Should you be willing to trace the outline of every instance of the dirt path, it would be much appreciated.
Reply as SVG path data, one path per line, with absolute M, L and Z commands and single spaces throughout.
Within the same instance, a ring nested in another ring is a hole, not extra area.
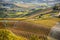
M 33 18 L 40 15 L 41 14 L 46 14 L 52 12 L 52 9 L 48 9 L 43 11 L 42 12 L 38 11 L 35 13 L 34 14 L 32 13 L 34 15 L 32 15 L 27 18 Z M 48 10 L 49 10 L 49 11 L 48 12 Z

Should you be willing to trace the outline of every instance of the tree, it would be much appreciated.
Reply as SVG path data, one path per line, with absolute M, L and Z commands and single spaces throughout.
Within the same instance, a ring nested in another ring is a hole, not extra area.
M 59 11 L 60 9 L 60 3 L 59 3 L 55 4 L 55 6 L 53 8 L 53 10 L 55 10 Z

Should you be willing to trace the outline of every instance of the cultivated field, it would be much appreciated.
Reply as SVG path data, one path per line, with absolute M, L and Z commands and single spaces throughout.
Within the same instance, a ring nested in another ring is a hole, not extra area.
M 47 37 L 49 34 L 50 30 L 60 19 L 56 18 L 48 19 L 42 20 L 44 19 L 37 19 L 39 20 L 35 19 L 32 19 L 20 18 L 21 19 L 17 18 L 13 18 L 15 19 L 9 18 L 7 19 L 3 18 L 5 19 L 0 19 L 0 28 L 5 29 L 11 30 L 13 33 L 19 36 L 26 37 L 24 38 L 30 39 L 31 37 L 31 35 L 33 35 L 37 36 L 39 40 L 42 39 L 43 40 L 47 39 Z M 4 20 L 5 20 L 5 21 L 4 22 Z M 7 20 L 7 21 L 6 22 L 6 20 Z

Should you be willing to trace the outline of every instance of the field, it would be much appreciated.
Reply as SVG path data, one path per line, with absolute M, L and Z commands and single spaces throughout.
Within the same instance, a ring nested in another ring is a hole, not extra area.
M 52 39 L 48 37 L 51 37 L 49 36 L 52 28 L 56 26 L 56 27 L 60 27 L 60 17 L 59 12 L 60 14 L 59 10 L 57 7 L 58 10 L 56 10 L 53 8 L 48 8 L 46 7 L 48 6 L 44 4 L 43 6 L 43 3 L 41 7 L 44 7 L 42 8 L 40 8 L 39 3 L 38 5 L 28 4 L 20 4 L 10 3 L 12 4 L 8 3 L 0 3 L 1 7 L 0 5 L 0 40 L 48 40 Z M 8 6 L 9 7 L 11 8 L 6 8 L 8 7 L 4 8 L 5 6 L 4 5 Z M 46 8 L 44 9 L 43 9 L 45 6 Z M 54 31 L 54 29 L 52 30 Z M 2 5 L 1 6 L 1 4 L 2 4 Z M 10 5 L 12 6 L 9 6 Z M 57 30 L 56 29 L 56 31 L 57 31 Z M 58 32 L 59 32 L 59 31 L 58 30 Z M 56 32 L 54 32 L 54 33 L 55 33 Z
M 9 14 L 9 13 L 7 13 L 8 15 L 7 18 L 4 18 L 6 16 L 5 13 L 1 14 L 4 15 L 4 17 L 2 16 L 2 18 L 0 18 L 0 29 L 6 29 L 9 30 L 14 33 L 16 35 L 20 37 L 23 37 L 23 39 L 21 38 L 22 40 L 24 40 L 24 38 L 26 38 L 26 40 L 50 40 L 48 39 L 48 35 L 49 35 L 51 28 L 54 27 L 60 20 L 58 17 L 55 17 L 55 15 L 57 15 L 58 14 L 58 12 L 53 12 L 53 10 L 52 9 L 47 9 L 48 10 L 44 9 L 44 10 L 41 10 L 42 9 L 34 10 L 34 11 L 29 13 L 28 12 L 16 12 L 16 13 L 14 13 L 13 14 L 11 13 Z M 54 13 L 53 15 L 52 13 Z M 15 16 L 16 18 L 14 18 Z M 19 38 L 18 40 L 20 40 Z M 21 14 L 22 14 L 22 17 Z M 43 11 L 45 11 L 43 12 Z M 23 14 L 23 13 L 25 13 Z M 11 17 L 9 18 L 9 17 Z M 49 11 L 48 11 L 49 10 Z M 13 18 L 12 17 L 13 17 Z
M 26 38 L 29 39 L 31 38 L 31 35 L 35 38 L 34 36 L 32 35 L 38 36 L 36 38 L 37 38 L 40 40 L 40 39 L 45 40 L 49 34 L 51 28 L 55 25 L 56 25 L 56 24 L 60 19 L 56 18 L 46 19 L 32 19 L 20 18 L 21 19 L 17 18 L 12 18 L 14 19 L 10 18 L 6 19 L 1 19 L 0 17 L 0 28 L 5 29 L 7 29 L 11 31 L 18 36 L 21 36 Z M 9 20 L 6 22 L 2 22 L 5 20 Z M 13 19 L 13 23 L 12 21 Z M 10 21 L 10 22 L 9 23 L 9 21 Z

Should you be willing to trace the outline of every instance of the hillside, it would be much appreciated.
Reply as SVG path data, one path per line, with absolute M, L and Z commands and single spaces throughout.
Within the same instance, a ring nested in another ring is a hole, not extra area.
M 13 33 L 21 37 L 21 36 L 25 38 L 30 39 L 31 38 L 31 36 L 34 36 L 33 38 L 35 39 L 36 38 L 44 40 L 47 39 L 47 37 L 50 31 L 50 30 L 53 26 L 55 26 L 56 23 L 60 21 L 60 19 L 57 18 L 50 18 L 50 19 L 26 19 L 26 18 L 14 18 L 12 19 L 12 18 L 4 18 L 4 19 L 2 18 L 2 19 L 0 18 L 0 29 L 5 28 L 8 29 L 13 32 Z M 35 36 L 36 36 L 36 37 Z
M 36 2 L 36 0 L 34 1 L 35 0 L 31 1 L 33 0 L 17 0 L 19 1 L 15 0 L 10 1 L 12 0 L 8 1 L 10 0 L 3 0 L 3 2 L 0 2 L 0 40 L 48 40 L 50 36 L 49 37 L 51 30 L 52 32 L 51 28 L 52 30 L 54 26 L 55 28 L 55 25 L 57 25 L 56 28 L 57 27 L 59 27 L 60 25 L 60 11 L 60 6 L 56 4 L 55 6 L 51 7 L 46 7 L 49 6 L 44 4 L 44 6 L 42 3 L 46 1 L 44 0 L 45 1 L 42 0 L 37 0 L 38 1 Z M 43 2 L 40 4 L 32 4 L 32 3 L 36 3 L 39 1 L 39 2 L 41 1 Z M 51 1 L 47 0 L 50 2 L 53 2 Z M 20 3 L 20 1 L 22 2 L 24 3 Z M 54 32 L 55 33 L 57 30 Z M 28 3 L 26 2 L 30 2 Z M 42 4 L 42 6 L 40 5 Z M 58 25 L 57 24 L 59 24 L 59 25 Z M 30 3 L 31 2 L 31 4 Z

